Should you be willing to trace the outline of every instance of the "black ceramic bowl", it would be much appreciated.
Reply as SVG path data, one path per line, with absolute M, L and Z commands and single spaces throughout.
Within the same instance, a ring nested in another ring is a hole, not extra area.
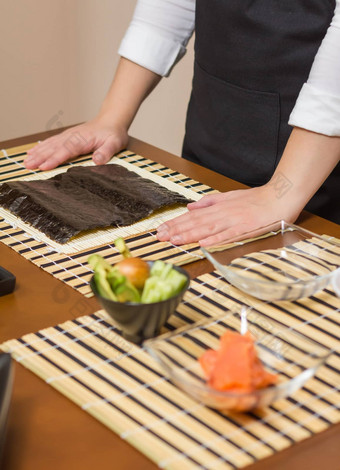
M 128 340 L 137 344 L 141 343 L 145 340 L 157 336 L 161 328 L 182 300 L 184 294 L 188 288 L 190 283 L 190 278 L 187 272 L 183 269 L 176 266 L 172 266 L 179 272 L 183 274 L 187 277 L 187 282 L 180 293 L 164 301 L 157 302 L 148 304 L 127 302 L 127 303 L 116 302 L 100 296 L 95 284 L 94 277 L 91 278 L 90 283 L 91 288 L 101 305 L 111 317 L 122 332 L 123 337 Z

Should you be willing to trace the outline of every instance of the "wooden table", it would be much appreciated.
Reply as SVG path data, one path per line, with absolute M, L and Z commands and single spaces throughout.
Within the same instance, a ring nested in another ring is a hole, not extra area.
M 157 468 L 152 462 L 62 395 L 19 364 L 15 364 L 15 379 L 3 465 L 5 470 L 55 470 L 78 469 L 87 470 L 113 468 L 117 470 L 129 469 L 150 470 Z M 0 298 L 0 343 L 46 327 L 66 321 L 71 317 L 94 313 L 99 308 L 94 298 L 87 299 L 71 288 L 63 284 L 0 242 L 0 264 L 15 274 L 17 278 L 17 286 L 14 293 Z M 340 423 L 319 434 L 247 468 L 251 470 L 301 470 L 340 469 Z M 132 151 L 166 165 L 195 179 L 222 191 L 241 188 L 240 184 L 131 137 L 128 147 Z M 320 234 L 326 233 L 340 238 L 340 226 L 304 212 L 297 223 L 303 227 Z M 43 139 L 61 130 L 56 130 L 0 143 L 0 148 L 7 148 Z M 207 261 L 199 261 L 187 266 L 192 278 L 212 269 Z

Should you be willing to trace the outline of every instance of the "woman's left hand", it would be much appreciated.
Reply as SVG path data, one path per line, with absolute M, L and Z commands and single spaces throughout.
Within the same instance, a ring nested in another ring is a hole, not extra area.
M 160 241 L 169 241 L 176 245 L 197 242 L 202 246 L 210 246 L 220 244 L 234 239 L 244 233 L 256 230 L 282 219 L 292 223 L 298 216 L 300 211 L 294 208 L 294 204 L 287 204 L 287 198 L 280 198 L 271 184 L 260 187 L 214 194 L 205 196 L 197 202 L 188 204 L 189 212 L 163 224 L 158 228 L 157 236 Z

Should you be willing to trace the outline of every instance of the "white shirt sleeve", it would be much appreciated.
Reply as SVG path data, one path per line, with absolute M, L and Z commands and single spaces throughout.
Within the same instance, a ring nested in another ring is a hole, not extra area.
M 186 51 L 186 46 L 193 33 L 195 21 L 195 0 L 138 0 L 132 20 L 117 52 L 122 56 L 162 76 L 168 76 L 173 66 L 182 58 Z
M 330 26 L 324 38 L 316 56 L 307 82 L 303 85 L 295 106 L 290 116 L 289 124 L 316 132 L 331 136 L 340 136 L 340 0 L 337 0 L 335 12 Z

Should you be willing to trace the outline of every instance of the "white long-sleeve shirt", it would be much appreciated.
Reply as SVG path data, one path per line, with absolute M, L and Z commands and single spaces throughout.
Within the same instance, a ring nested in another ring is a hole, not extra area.
M 132 20 L 119 48 L 119 54 L 124 57 L 162 76 L 168 76 L 172 68 L 185 54 L 187 44 L 194 31 L 195 21 L 195 0 L 138 0 Z M 289 124 L 327 135 L 340 135 L 340 0 L 336 0 L 336 9 L 330 26 L 315 58 L 308 80 L 302 88 L 290 117 Z

